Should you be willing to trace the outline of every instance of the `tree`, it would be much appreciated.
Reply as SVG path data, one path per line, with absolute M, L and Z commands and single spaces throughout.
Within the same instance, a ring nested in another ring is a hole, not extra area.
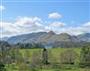
M 44 46 L 40 43 L 33 43 L 32 46 L 32 48 L 44 48 Z
M 80 66 L 83 67 L 90 67 L 90 46 L 89 45 L 85 45 L 81 50 L 80 59 Z
M 69 50 L 71 49 L 67 50 L 61 53 L 60 56 L 60 62 L 63 64 L 74 64 L 75 62 L 76 56 L 77 58 L 77 53 L 73 50 Z
M 49 65 L 48 58 L 48 52 L 46 48 L 44 48 L 42 54 L 42 60 L 43 58 L 42 62 L 47 65 L 48 63 Z
M 7 53 L 9 50 L 11 46 L 6 42 L 4 41 L 0 41 L 0 71 L 6 71 L 5 66 L 5 65 L 7 61 L 6 59 Z
M 5 66 L 6 65 L 0 62 L 0 71 L 6 71 Z
M 7 52 L 10 48 L 11 47 L 8 43 L 4 41 L 0 41 L 0 62 L 5 63 L 5 57 L 7 56 Z
M 33 52 L 31 59 L 31 63 L 30 68 L 31 66 L 32 71 L 37 71 L 38 69 L 42 69 L 42 63 L 41 54 L 41 50 Z

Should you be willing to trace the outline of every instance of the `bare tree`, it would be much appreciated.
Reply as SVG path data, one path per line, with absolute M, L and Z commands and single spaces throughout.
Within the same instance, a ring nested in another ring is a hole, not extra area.
M 34 71 L 35 69 L 37 71 L 38 67 L 40 69 L 42 69 L 42 63 L 41 54 L 41 50 L 33 52 L 31 59 L 31 65 L 30 65 L 32 70 Z

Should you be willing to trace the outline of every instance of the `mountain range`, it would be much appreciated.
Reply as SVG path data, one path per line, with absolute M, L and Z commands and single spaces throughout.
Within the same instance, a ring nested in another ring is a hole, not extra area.
M 61 46 L 66 45 L 68 46 L 69 44 L 71 47 L 72 43 L 74 45 L 78 45 L 76 44 L 81 45 L 83 44 L 81 43 L 90 42 L 90 33 L 86 33 L 75 36 L 70 35 L 66 33 L 57 34 L 52 31 L 48 31 L 50 32 L 42 32 L 32 33 L 26 34 L 15 36 L 9 37 L 11 38 L 7 38 L 5 39 L 4 37 L 4 40 L 11 44 L 24 43 L 40 43 L 47 46 L 60 46 L 63 45 Z

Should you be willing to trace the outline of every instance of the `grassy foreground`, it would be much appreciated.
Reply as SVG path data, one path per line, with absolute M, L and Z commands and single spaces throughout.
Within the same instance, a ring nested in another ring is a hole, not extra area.
M 41 69 L 31 70 L 29 64 L 27 64 L 27 67 L 23 62 L 22 65 L 21 65 L 20 61 L 16 63 L 8 64 L 6 66 L 6 71 L 90 71 L 90 68 L 80 68 L 78 65 L 80 57 L 79 55 L 80 55 L 81 48 L 49 48 L 48 51 L 48 55 L 49 59 L 48 57 L 49 62 L 57 64 L 58 63 L 60 63 L 60 54 L 64 51 L 69 50 L 67 49 L 74 50 L 78 55 L 78 56 L 75 60 L 75 65 L 68 65 L 68 64 L 63 66 L 65 67 L 63 69 L 62 66 L 64 65 L 59 65 L 61 66 L 59 67 L 54 68 L 49 65 L 47 66 L 43 65 L 43 68 Z M 21 55 L 19 56 L 21 56 L 25 59 L 31 62 L 32 61 L 32 57 L 34 53 L 38 52 L 41 53 L 42 49 L 20 49 L 19 51 Z M 21 66 L 21 70 L 20 68 Z

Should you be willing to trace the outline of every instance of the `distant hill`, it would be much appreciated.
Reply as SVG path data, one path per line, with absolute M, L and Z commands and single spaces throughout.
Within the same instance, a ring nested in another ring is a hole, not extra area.
M 63 45 L 68 46 L 72 46 L 72 44 L 76 46 L 77 45 L 81 45 L 86 42 L 90 42 L 90 33 L 86 33 L 76 36 L 72 36 L 66 33 L 57 34 L 52 31 L 48 32 L 43 32 L 33 33 L 20 35 L 11 37 L 7 39 L 7 42 L 11 44 L 24 43 L 40 43 L 46 46 L 52 46 L 50 45 L 55 46 L 65 46 Z
M 90 42 L 90 33 L 86 33 L 84 34 L 78 35 L 78 37 L 81 41 Z
M 2 37 L 4 38 L 0 38 L 1 41 L 6 41 L 10 38 L 8 37 Z

